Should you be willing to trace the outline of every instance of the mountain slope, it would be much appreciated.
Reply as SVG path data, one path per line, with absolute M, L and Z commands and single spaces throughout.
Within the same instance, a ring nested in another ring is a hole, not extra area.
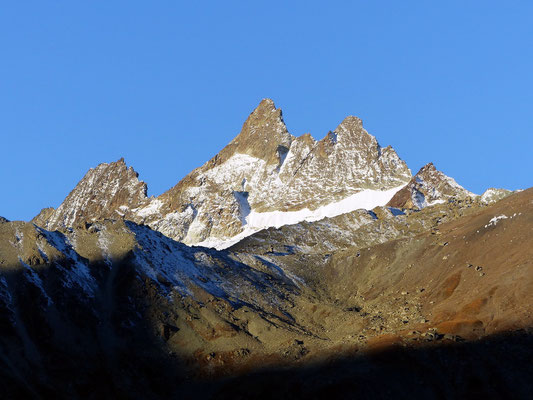
M 193 376 L 213 377 L 271 366 L 299 365 L 337 359 L 341 355 L 355 355 L 393 345 L 411 348 L 482 338 L 488 335 L 526 329 L 533 324 L 533 281 L 531 273 L 533 254 L 533 188 L 487 206 L 472 203 L 439 205 L 403 216 L 384 209 L 374 209 L 375 217 L 364 211 L 313 223 L 303 223 L 308 233 L 288 251 L 281 252 L 285 239 L 298 241 L 298 235 L 284 235 L 270 242 L 274 249 L 244 246 L 252 237 L 228 251 L 188 247 L 148 228 L 128 221 L 105 221 L 53 232 L 23 222 L 0 223 L 0 332 L 0 360 L 3 366 L 4 389 L 10 391 L 16 381 L 30 393 L 66 391 L 65 397 L 82 397 L 98 381 L 101 388 L 115 387 L 118 392 L 135 389 L 137 393 L 166 395 Z M 375 242 L 335 241 L 338 232 L 334 224 L 349 235 L 350 224 L 376 233 Z M 397 227 L 412 225 L 419 219 L 420 231 L 393 233 Z M 337 247 L 313 246 L 308 240 L 335 243 Z

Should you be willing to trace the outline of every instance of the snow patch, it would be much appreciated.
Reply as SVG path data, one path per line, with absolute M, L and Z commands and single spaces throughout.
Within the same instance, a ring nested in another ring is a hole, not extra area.
M 352 195 L 342 200 L 325 205 L 313 210 L 306 208 L 301 210 L 288 212 L 278 211 L 259 213 L 252 210 L 247 218 L 248 225 L 258 230 L 272 227 L 279 228 L 285 225 L 290 225 L 305 221 L 311 222 L 333 217 L 360 209 L 372 209 L 378 206 L 384 206 L 404 185 L 384 191 L 380 191 L 367 189 Z
M 110 247 L 111 243 L 109 235 L 105 230 L 102 230 L 98 231 L 98 238 L 97 240 L 98 246 L 101 250 L 103 258 L 108 265 L 111 265 L 111 260 Z
M 392 207 L 390 207 L 388 208 L 392 215 L 395 216 L 405 215 L 405 213 L 400 209 Z
M 245 178 L 245 173 L 252 171 L 256 171 L 263 170 L 266 164 L 266 161 L 260 159 L 246 154 L 236 153 L 224 163 L 213 168 L 206 172 L 205 176 L 217 184 L 231 184 L 240 181 Z
M 487 228 L 491 226 L 496 226 L 498 222 L 499 221 L 504 219 L 508 219 L 508 217 L 506 215 L 502 214 L 503 215 L 493 217 L 489 222 L 489 223 L 485 225 L 485 228 Z
M 334 202 L 320 207 L 315 210 L 310 210 L 306 208 L 296 211 L 290 211 L 286 212 L 280 211 L 265 212 L 261 213 L 252 210 L 246 218 L 246 222 L 245 229 L 237 235 L 229 238 L 208 238 L 194 246 L 213 247 L 219 250 L 225 249 L 235 244 L 244 238 L 253 234 L 260 230 L 273 227 L 278 229 L 282 226 L 296 224 L 303 221 L 312 222 L 320 220 L 324 218 L 330 218 L 360 209 L 365 209 L 369 210 L 379 206 L 385 206 L 395 194 L 406 185 L 401 185 L 388 190 L 382 191 L 366 189 L 337 202 Z
M 140 208 L 132 210 L 140 217 L 145 218 L 154 214 L 159 214 L 160 209 L 163 204 L 161 200 L 155 199 L 150 202 L 146 207 L 145 207 Z
M 421 209 L 427 206 L 427 202 L 423 193 L 419 191 L 416 191 L 413 196 L 412 198 L 414 205 L 420 209 Z

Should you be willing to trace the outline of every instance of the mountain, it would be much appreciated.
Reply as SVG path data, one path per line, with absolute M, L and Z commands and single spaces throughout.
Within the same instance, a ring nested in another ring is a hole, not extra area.
M 470 192 L 429 163 L 414 175 L 391 147 L 382 148 L 357 117 L 348 117 L 318 142 L 307 134 L 296 138 L 287 131 L 281 111 L 267 98 L 251 113 L 237 136 L 213 158 L 158 197 L 147 197 L 147 186 L 123 159 L 91 168 L 57 209 L 45 208 L 31 222 L 0 220 L 0 384 L 4 398 L 214 398 L 353 398 L 503 398 L 529 398 L 532 391 L 533 358 L 533 189 L 514 192 L 489 188 L 481 197 Z
M 88 172 L 57 210 L 45 218 L 36 219 L 43 227 L 50 228 L 76 225 L 89 219 L 114 218 L 120 217 L 150 226 L 170 237 L 188 244 L 197 244 L 223 248 L 263 228 L 332 216 L 360 208 L 370 208 L 387 203 L 391 196 L 411 179 L 410 170 L 391 147 L 382 148 L 374 137 L 364 130 L 360 119 L 348 116 L 335 130 L 318 142 L 308 134 L 296 137 L 289 134 L 283 121 L 281 110 L 276 108 L 272 100 L 264 99 L 246 120 L 239 135 L 207 163 L 193 171 L 172 188 L 157 198 L 146 199 L 146 185 L 139 181 L 136 173 L 121 160 L 115 163 L 103 164 Z

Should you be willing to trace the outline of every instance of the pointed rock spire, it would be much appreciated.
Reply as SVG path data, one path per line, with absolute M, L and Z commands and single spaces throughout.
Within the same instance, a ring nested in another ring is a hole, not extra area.
M 279 147 L 288 149 L 294 138 L 288 131 L 282 117 L 282 113 L 281 109 L 275 107 L 274 102 L 270 99 L 263 99 L 256 108 L 249 116 L 243 125 L 241 132 L 219 153 L 217 163 L 218 164 L 225 161 L 235 153 L 246 154 L 267 161 L 268 164 L 275 164 L 279 163 Z
M 325 138 L 319 142 L 325 148 L 334 146 L 336 148 L 335 152 L 338 156 L 344 153 L 343 159 L 347 157 L 353 158 L 353 161 L 364 160 L 364 167 L 378 161 L 381 156 L 381 148 L 375 137 L 367 132 L 363 127 L 363 123 L 360 118 L 353 116 L 348 116 L 340 123 L 334 131 L 329 133 Z M 410 172 L 406 166 L 403 168 L 408 176 L 407 180 L 411 178 Z M 341 162 L 340 160 L 334 160 L 335 164 Z M 325 154 L 330 153 L 326 149 Z

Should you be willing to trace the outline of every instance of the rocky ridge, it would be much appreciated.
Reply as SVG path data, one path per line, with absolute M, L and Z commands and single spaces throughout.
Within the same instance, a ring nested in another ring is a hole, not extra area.
M 390 146 L 382 148 L 374 137 L 364 130 L 361 120 L 355 117 L 348 117 L 334 130 L 318 141 L 307 134 L 295 138 L 287 130 L 280 111 L 271 100 L 265 98 L 249 116 L 239 134 L 211 160 L 185 177 L 174 187 L 156 198 L 146 198 L 146 186 L 131 167 L 127 168 L 123 160 L 108 164 L 102 164 L 88 172 L 57 210 L 45 209 L 32 222 L 49 229 L 76 225 L 105 218 L 122 218 L 146 225 L 184 243 L 220 248 L 225 248 L 262 229 L 331 217 L 361 208 L 368 209 L 385 205 L 394 195 L 412 198 L 407 202 L 395 201 L 395 207 L 422 206 L 469 193 L 431 165 L 424 167 L 413 179 L 409 169 Z M 407 196 L 406 191 L 414 192 Z

